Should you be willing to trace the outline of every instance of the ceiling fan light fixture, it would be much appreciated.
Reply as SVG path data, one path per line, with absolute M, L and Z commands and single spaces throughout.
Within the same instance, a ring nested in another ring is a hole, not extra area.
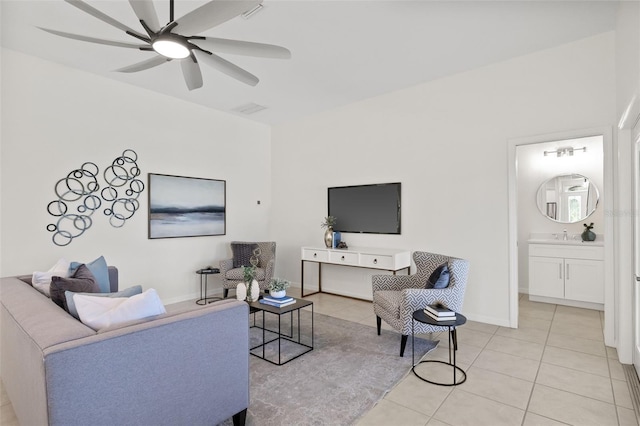
M 190 49 L 178 40 L 171 38 L 159 38 L 152 42 L 152 48 L 158 53 L 168 58 L 175 59 L 182 59 L 188 57 L 190 54 Z

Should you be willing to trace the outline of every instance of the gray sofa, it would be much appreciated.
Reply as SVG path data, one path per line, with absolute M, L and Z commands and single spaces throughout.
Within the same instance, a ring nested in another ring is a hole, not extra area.
M 232 417 L 234 424 L 244 424 L 249 398 L 248 304 L 234 300 L 226 300 L 198 308 L 172 312 L 154 318 L 99 332 L 85 326 L 31 286 L 30 276 L 1 278 L 0 284 L 1 346 L 1 370 L 2 380 L 19 422 L 24 426 L 55 425 L 215 425 Z M 112 292 L 118 288 L 117 268 L 109 267 Z

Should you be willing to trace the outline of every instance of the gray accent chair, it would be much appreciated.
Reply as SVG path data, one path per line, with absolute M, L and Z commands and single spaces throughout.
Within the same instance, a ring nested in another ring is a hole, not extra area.
M 276 242 L 246 242 L 234 241 L 232 244 L 238 243 L 243 244 L 257 244 L 261 252 L 256 270 L 256 280 L 259 284 L 260 289 L 263 293 L 267 289 L 274 273 L 276 256 Z M 242 268 L 233 268 L 233 258 L 220 261 L 220 274 L 222 278 L 223 296 L 227 298 L 229 289 L 235 289 L 238 283 L 243 281 L 243 275 Z
M 413 312 L 433 303 L 440 302 L 456 312 L 461 312 L 468 277 L 469 261 L 444 255 L 425 252 L 414 252 L 413 257 L 416 267 L 416 273 L 412 275 L 376 275 L 372 276 L 373 305 L 377 323 L 377 334 L 380 335 L 382 319 L 402 335 L 401 340 L 400 356 L 403 356 L 408 336 L 412 333 Z M 450 271 L 450 281 L 449 286 L 443 289 L 426 289 L 425 286 L 432 272 L 442 263 L 447 263 Z M 415 333 L 419 334 L 446 331 L 447 327 L 441 327 L 415 322 Z

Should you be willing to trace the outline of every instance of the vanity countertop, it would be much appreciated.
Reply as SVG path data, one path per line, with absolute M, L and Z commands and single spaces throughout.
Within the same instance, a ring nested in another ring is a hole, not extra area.
M 564 241 L 562 233 L 556 234 L 536 234 L 532 233 L 528 242 L 530 244 L 545 244 L 562 245 L 585 246 L 604 246 L 604 239 L 598 234 L 596 241 L 588 241 L 586 242 L 581 240 L 580 234 L 568 234 L 568 239 Z

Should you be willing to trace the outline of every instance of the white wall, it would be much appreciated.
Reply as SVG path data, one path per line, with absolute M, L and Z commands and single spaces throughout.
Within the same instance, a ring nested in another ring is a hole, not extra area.
M 518 218 L 518 282 L 520 292 L 528 293 L 528 246 L 527 242 L 531 233 L 561 234 L 565 228 L 569 235 L 581 234 L 584 230 L 584 223 L 594 223 L 593 231 L 597 236 L 597 240 L 601 241 L 605 238 L 604 231 L 604 201 L 607 196 L 604 190 L 603 138 L 599 136 L 570 140 L 517 146 Z M 600 196 L 597 208 L 591 216 L 574 224 L 566 224 L 554 222 L 541 214 L 537 206 L 536 199 L 537 193 L 541 184 L 552 177 L 566 174 L 580 174 L 589 178 L 599 191 Z M 544 151 L 550 151 L 567 146 L 587 148 L 586 152 L 576 151 L 573 157 L 558 157 L 554 155 L 544 156 Z
M 327 186 L 399 181 L 403 183 L 402 205 L 402 236 L 390 236 L 343 234 L 349 245 L 387 247 L 438 252 L 470 259 L 472 269 L 463 312 L 472 319 L 503 325 L 509 325 L 507 158 L 507 142 L 510 138 L 612 124 L 615 119 L 613 32 L 601 35 L 364 101 L 276 127 L 272 130 L 272 181 L 273 187 L 272 234 L 278 238 L 279 250 L 278 274 L 295 281 L 300 281 L 300 245 L 322 245 L 322 231 L 318 225 L 327 210 Z M 323 279 L 329 281 L 347 273 L 351 279 L 368 285 L 368 271 L 359 271 L 360 277 L 352 277 L 354 272 L 343 272 L 346 268 L 334 267 L 323 273 Z
M 271 152 L 269 127 L 152 92 L 65 67 L 3 48 L 2 60 L 1 232 L 0 275 L 28 274 L 36 270 L 46 270 L 61 257 L 71 260 L 90 261 L 101 255 L 120 269 L 121 286 L 140 284 L 146 288 L 155 287 L 165 302 L 195 297 L 199 292 L 199 278 L 193 271 L 209 264 L 215 265 L 230 254 L 228 241 L 239 239 L 267 239 L 271 204 L 270 163 Z M 140 209 L 123 228 L 112 228 L 102 214 L 95 214 L 92 228 L 65 247 L 55 246 L 45 226 L 53 221 L 46 209 L 48 202 L 55 198 L 54 187 L 56 181 L 88 161 L 95 162 L 102 170 L 126 149 L 137 151 L 143 181 L 147 184 L 147 172 L 227 180 L 227 233 L 223 236 L 148 240 L 147 235 L 147 190 L 140 198 Z M 209 288 L 220 288 L 213 279 Z

